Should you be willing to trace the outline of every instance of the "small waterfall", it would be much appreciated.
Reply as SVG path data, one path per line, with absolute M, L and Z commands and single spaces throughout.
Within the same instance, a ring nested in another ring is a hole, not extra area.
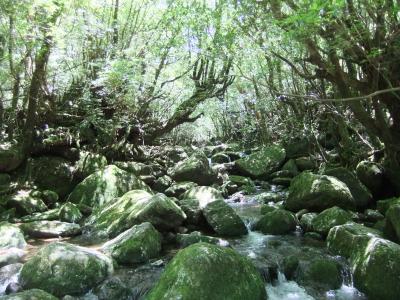
M 314 298 L 308 294 L 304 288 L 300 286 L 294 281 L 287 281 L 284 274 L 278 270 L 278 279 L 272 284 L 266 284 L 266 288 L 269 300 L 280 300 L 284 299 L 291 300 L 314 300 Z

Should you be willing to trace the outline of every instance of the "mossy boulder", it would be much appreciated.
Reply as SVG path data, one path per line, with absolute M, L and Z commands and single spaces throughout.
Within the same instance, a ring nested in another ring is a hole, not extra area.
M 153 195 L 146 191 L 142 190 L 132 190 L 113 202 L 105 205 L 97 211 L 88 219 L 87 224 L 93 231 L 99 235 L 105 235 L 110 237 L 114 237 L 133 226 L 145 222 L 149 222 L 160 231 L 166 231 L 176 229 L 186 219 L 186 215 L 179 206 L 177 206 L 173 200 L 162 194 Z
M 92 207 L 98 207 L 111 201 L 123 195 L 127 192 L 134 189 L 142 189 L 147 191 L 151 191 L 149 187 L 135 175 L 120 169 L 114 165 L 110 165 L 105 168 L 94 173 L 86 178 L 79 184 L 75 188 L 69 196 L 68 201 L 77 204 L 83 204 Z
M 314 218 L 313 218 L 311 226 L 314 231 L 319 233 L 324 236 L 328 234 L 330 229 L 335 226 L 344 224 L 352 221 L 352 214 L 336 206 L 325 210 L 319 214 Z
M 114 164 L 118 167 L 123 170 L 136 175 L 137 176 L 143 176 L 150 175 L 154 172 L 151 166 L 140 162 L 129 161 L 121 162 L 123 161 L 118 161 Z
M 80 154 L 79 160 L 76 163 L 75 167 L 77 172 L 81 178 L 85 178 L 90 175 L 99 170 L 104 169 L 107 165 L 107 160 L 105 156 L 99 154 L 83 151 Z
M 390 207 L 390 206 L 400 204 L 400 198 L 388 198 L 390 199 L 381 200 L 377 201 L 377 210 L 384 215 L 385 215 L 387 211 Z
M 58 298 L 42 290 L 38 289 L 32 289 L 28 290 L 16 293 L 10 295 L 0 296 L 0 300 L 57 300 Z
M 281 167 L 284 162 L 286 157 L 285 150 L 281 146 L 276 145 L 268 147 L 265 147 L 259 151 L 251 154 L 246 157 L 240 159 L 235 161 L 235 168 L 239 174 L 253 178 L 266 178 L 272 173 L 276 171 Z
M 211 158 L 211 162 L 214 163 L 229 163 L 231 161 L 230 156 L 224 153 L 216 153 L 218 154 L 214 154 Z
M 294 214 L 288 211 L 281 209 L 276 209 L 262 216 L 262 217 L 255 225 L 254 229 L 263 232 L 264 234 L 268 234 L 279 235 L 288 233 L 294 231 L 296 228 L 297 222 L 296 218 Z
M 167 175 L 164 175 L 164 176 L 157 178 L 152 186 L 152 188 L 156 191 L 164 193 L 172 184 L 173 182 L 172 178 Z
M 7 143 L 4 143 L 0 144 L 0 172 L 9 172 L 14 170 L 21 165 L 25 158 L 24 153 L 23 155 L 22 147 L 16 144 Z
M 21 190 L 14 194 L 6 198 L 6 206 L 10 208 L 15 208 L 18 215 L 23 216 L 28 215 L 39 212 L 43 212 L 48 209 L 46 205 L 41 198 L 31 194 L 31 190 Z
M 310 172 L 303 172 L 293 179 L 289 189 L 289 194 L 285 204 L 286 209 L 296 212 L 302 209 L 306 209 L 317 212 L 335 206 L 347 209 L 355 208 L 355 201 L 349 189 L 346 184 L 334 177 L 330 176 L 314 174 Z
M 238 236 L 242 235 L 247 234 L 247 228 L 242 220 L 233 209 L 223 200 L 217 200 L 207 204 L 202 210 L 203 214 L 206 219 L 208 223 L 214 230 L 218 234 L 224 236 Z
M 312 223 L 315 218 L 316 218 L 318 214 L 316 213 L 306 213 L 302 215 L 299 222 L 302 229 L 306 232 L 308 232 L 313 231 L 313 227 Z
M 74 204 L 70 202 L 67 202 L 60 207 L 59 212 L 59 219 L 64 222 L 75 223 L 79 223 L 83 218 L 83 216 L 78 207 Z
M 386 231 L 388 231 L 394 233 L 397 241 L 400 241 L 400 204 L 395 204 L 390 206 L 386 213 L 386 222 L 385 227 Z
M 296 163 L 294 159 L 289 159 L 282 167 L 281 169 L 282 171 L 286 171 L 290 173 L 293 177 L 298 175 L 299 173 L 299 171 L 297 167 Z
M 332 259 L 328 258 L 319 258 L 314 260 L 308 265 L 302 267 L 298 277 L 299 282 L 306 285 L 311 285 L 326 290 L 332 290 L 340 288 L 342 282 L 341 269 L 340 264 L 336 261 Z
M 188 182 L 190 181 L 186 182 L 182 182 L 174 183 L 167 189 L 166 189 L 164 193 L 168 196 L 171 197 L 181 197 L 184 193 L 192 188 L 197 186 L 197 184 L 193 182 Z
M 314 170 L 317 168 L 317 162 L 311 157 L 308 156 L 304 157 L 300 157 L 295 159 L 295 162 L 297 167 L 299 171 Z
M 361 161 L 356 168 L 356 172 L 358 177 L 363 184 L 374 194 L 379 194 L 383 186 L 385 178 L 384 171 L 383 167 L 379 164 L 374 162 L 366 161 Z
M 59 220 L 59 208 L 54 208 L 56 209 L 51 209 L 44 212 L 31 214 L 20 218 L 21 221 L 25 223 L 36 221 L 40 221 L 49 220 L 47 221 L 54 220 Z
M 175 167 L 170 170 L 169 174 L 174 180 L 179 182 L 186 181 L 191 181 L 196 183 L 200 185 L 208 186 L 213 184 L 217 179 L 217 174 L 212 169 L 207 158 L 202 152 L 194 154 L 190 157 L 178 163 Z
M 0 222 L 0 248 L 3 249 L 7 249 L 14 248 L 23 249 L 25 248 L 27 244 L 25 240 L 24 235 L 21 229 L 17 226 L 13 224 L 11 224 L 7 222 Z
M 325 175 L 333 176 L 346 184 L 350 191 L 355 201 L 356 206 L 359 208 L 364 208 L 371 204 L 372 200 L 372 194 L 357 177 L 354 173 L 343 167 L 339 167 L 337 168 L 330 169 L 325 172 Z
M 42 195 L 41 197 L 45 204 L 50 207 L 55 205 L 59 199 L 59 195 L 55 192 L 50 190 L 44 190 L 43 192 L 42 190 Z
M 195 225 L 200 225 L 204 223 L 204 218 L 202 213 L 202 209 L 209 203 L 218 200 L 223 200 L 223 197 L 220 191 L 212 187 L 204 186 L 196 186 L 188 190 L 181 196 L 182 200 L 178 203 L 185 213 L 187 217 L 187 223 Z
M 226 247 L 229 246 L 229 242 L 223 239 L 222 239 L 215 237 L 204 235 L 197 231 L 195 231 L 188 234 L 177 234 L 177 243 L 178 243 L 180 247 L 184 248 L 190 245 L 200 242 L 204 242 L 206 243 L 213 244 Z
M 112 258 L 116 260 L 120 264 L 133 264 L 146 262 L 150 259 L 158 256 L 161 250 L 161 235 L 154 227 L 151 223 L 146 222 L 139 225 L 134 226 L 103 245 L 102 251 L 110 254 Z
M 34 158 L 30 164 L 30 174 L 33 180 L 38 187 L 43 190 L 51 190 L 55 192 L 62 198 L 68 195 L 72 190 L 74 186 L 73 177 L 74 169 L 68 160 L 60 157 L 50 156 L 44 156 L 42 157 Z
M 260 275 L 249 259 L 240 255 L 231 249 L 205 243 L 197 243 L 180 251 L 167 266 L 159 281 L 147 296 L 146 300 L 179 299 L 185 300 L 198 299 L 263 300 L 267 298 L 264 284 Z
M 24 233 L 32 237 L 41 238 L 66 237 L 69 237 L 79 235 L 82 231 L 80 225 L 65 222 L 57 221 L 32 221 L 34 222 L 25 223 L 21 224 L 20 227 Z
M 42 248 L 24 264 L 21 270 L 20 277 L 20 283 L 24 289 L 29 289 L 38 288 L 50 293 L 58 297 L 65 295 L 76 295 L 83 294 L 100 283 L 112 273 L 113 267 L 110 259 L 106 256 L 96 251 L 66 243 L 56 242 L 48 245 Z

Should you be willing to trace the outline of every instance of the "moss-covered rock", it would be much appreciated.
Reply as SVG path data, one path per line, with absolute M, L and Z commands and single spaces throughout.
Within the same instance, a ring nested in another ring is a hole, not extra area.
M 95 232 L 100 235 L 104 235 L 114 237 L 119 234 L 135 225 L 145 222 L 149 222 L 160 231 L 165 231 L 175 229 L 186 219 L 186 215 L 179 206 L 177 206 L 173 200 L 162 194 L 153 195 L 146 191 L 140 190 L 132 190 L 113 202 L 105 205 L 97 211 L 88 219 L 87 224 Z
M 116 164 L 115 165 L 121 169 L 130 173 L 132 173 L 137 176 L 141 176 L 150 175 L 154 172 L 151 166 L 143 163 L 131 161 L 127 161 L 121 162 L 123 161 L 118 161 L 114 163 Z
M 387 210 L 391 207 L 389 206 L 400 204 L 400 198 L 388 198 L 390 199 L 381 200 L 377 201 L 377 210 L 384 215 L 386 215 Z
M 113 165 L 109 165 L 104 169 L 96 172 L 86 178 L 79 184 L 75 188 L 69 196 L 68 200 L 73 203 L 80 204 L 84 204 L 93 207 L 98 207 L 111 201 L 118 197 L 120 197 L 130 190 L 137 189 L 142 189 L 150 192 L 150 188 L 136 176 Z
M 213 228 L 215 232 L 223 236 L 238 236 L 242 235 L 247 234 L 247 228 L 242 220 L 233 209 L 223 200 L 217 200 L 207 204 L 202 210 L 203 214 L 207 221 L 209 225 Z
M 32 289 L 28 290 L 9 295 L 1 296 L 0 295 L 0 300 L 57 300 L 58 298 L 42 290 L 38 289 Z
M 299 171 L 296 164 L 294 159 L 289 159 L 283 166 L 281 170 L 289 172 L 292 176 L 293 177 L 298 175 L 299 173 Z
M 30 174 L 33 180 L 38 187 L 43 190 L 51 190 L 55 192 L 62 198 L 69 194 L 74 187 L 73 176 L 74 169 L 68 160 L 60 157 L 50 156 L 46 156 L 33 159 L 30 165 Z
M 262 215 L 264 215 L 271 212 L 277 210 L 275 209 L 279 209 L 276 207 L 271 205 L 265 204 L 260 207 L 260 211 Z
M 325 210 L 319 214 L 314 218 L 313 218 L 311 226 L 314 231 L 319 233 L 324 236 L 328 234 L 330 229 L 335 226 L 344 224 L 352 221 L 352 215 L 348 212 L 336 206 Z
M 316 160 L 308 156 L 305 157 L 299 157 L 295 159 L 295 162 L 297 167 L 299 171 L 314 170 L 318 167 L 317 166 Z
M 276 203 L 281 201 L 285 199 L 284 198 L 282 194 L 274 192 L 262 192 L 262 193 L 255 195 L 254 198 L 257 202 L 262 203 L 267 203 L 272 202 Z
M 386 213 L 386 231 L 393 232 L 395 235 L 397 241 L 400 241 L 400 204 L 395 204 L 390 206 Z
M 46 205 L 50 207 L 54 206 L 59 199 L 59 195 L 55 192 L 50 190 L 44 190 L 43 192 L 42 190 L 42 195 L 41 197 L 43 201 L 44 201 Z
M 57 221 L 33 221 L 35 222 L 24 223 L 20 225 L 20 227 L 24 233 L 32 237 L 42 238 L 63 237 L 69 237 L 79 235 L 82 231 L 81 227 L 77 224 L 70 223 Z
M 94 289 L 93 293 L 97 296 L 96 300 L 117 300 L 132 299 L 132 295 L 133 293 L 132 289 L 128 288 L 122 281 L 122 280 L 117 277 L 114 277 L 107 279 L 99 286 Z M 74 299 L 67 299 L 70 300 L 76 300 Z M 66 298 L 62 300 L 67 300 Z
M 293 231 L 296 229 L 297 221 L 295 216 L 291 212 L 281 209 L 277 209 L 264 215 L 255 225 L 255 229 L 260 231 L 266 234 L 270 234 L 279 235 L 288 233 Z
M 109 258 L 99 252 L 89 249 L 65 243 L 55 242 L 48 245 L 42 248 L 32 257 L 25 263 L 21 270 L 20 277 L 20 283 L 24 289 L 29 289 L 38 288 L 55 295 L 59 297 L 68 294 L 72 295 L 83 294 L 103 281 L 113 270 L 112 264 Z
M 11 181 L 11 176 L 9 174 L 5 173 L 0 173 L 0 186 L 4 185 L 8 185 Z
M 15 208 L 17 213 L 21 216 L 32 214 L 38 212 L 43 212 L 47 210 L 47 207 L 41 198 L 36 196 L 32 195 L 30 190 L 21 190 L 14 194 L 6 198 L 6 203 L 7 207 L 11 208 Z
M 292 180 L 289 190 L 289 194 L 284 206 L 289 210 L 297 212 L 302 209 L 307 209 L 311 211 L 320 211 L 335 206 L 343 208 L 355 208 L 355 201 L 348 187 L 342 182 L 334 177 L 330 176 L 314 174 L 310 172 L 303 172 Z
M 318 214 L 316 213 L 306 213 L 302 215 L 300 219 L 300 225 L 302 229 L 306 232 L 308 232 L 313 231 L 313 227 L 312 223 L 315 218 Z
M 281 146 L 275 145 L 274 146 L 266 147 L 248 156 L 235 161 L 235 167 L 238 172 L 244 176 L 248 176 L 252 178 L 266 178 L 272 173 L 278 170 L 281 165 L 283 164 L 286 157 L 285 150 Z
M 79 159 L 76 163 L 75 167 L 77 172 L 81 178 L 85 178 L 90 175 L 99 170 L 104 169 L 107 165 L 107 158 L 102 155 L 89 152 L 81 151 Z
M 23 162 L 25 157 L 24 157 L 22 149 L 19 145 L 8 143 L 2 143 L 4 144 L 0 144 L 0 172 L 9 172 L 15 170 Z
M 340 288 L 342 283 L 341 270 L 340 266 L 338 262 L 332 259 L 326 258 L 320 258 L 314 260 L 308 265 L 303 267 L 299 273 L 298 280 L 303 284 L 315 286 L 321 288 L 325 290 L 331 290 Z
M 27 244 L 24 237 L 23 233 L 19 227 L 13 224 L 11 224 L 7 222 L 0 222 L 0 248 L 3 249 L 16 248 L 20 249 L 24 249 L 25 248 Z
M 44 212 L 31 214 L 32 215 L 23 216 L 25 217 L 20 218 L 21 221 L 26 223 L 36 221 L 42 221 L 47 220 L 49 221 L 54 220 L 58 220 L 59 218 L 59 208 L 55 208 Z
M 222 194 L 216 189 L 211 187 L 203 186 L 199 186 L 188 189 L 182 196 L 182 199 L 179 204 L 185 213 L 187 217 L 187 223 L 195 225 L 200 225 L 204 223 L 204 218 L 202 213 L 202 209 L 209 203 L 218 200 L 223 200 Z
M 167 266 L 159 281 L 147 296 L 147 300 L 178 299 L 186 300 L 193 299 L 201 299 L 260 300 L 266 299 L 266 293 L 264 284 L 259 273 L 248 259 L 240 255 L 231 249 L 205 243 L 198 243 L 181 250 Z
M 229 163 L 231 160 L 229 156 L 227 154 L 223 153 L 215 153 L 211 158 L 211 162 L 214 163 Z
M 172 184 L 173 182 L 172 178 L 167 175 L 164 175 L 164 176 L 157 178 L 152 186 L 152 188 L 156 191 L 164 193 Z
M 79 209 L 75 204 L 68 202 L 67 202 L 60 207 L 59 212 L 59 219 L 64 222 L 74 223 L 78 223 L 82 220 L 83 216 Z
M 168 189 L 165 190 L 165 194 L 170 197 L 175 197 L 180 198 L 184 193 L 192 188 L 197 186 L 197 184 L 193 182 L 180 182 L 172 184 Z
M 158 256 L 161 250 L 161 235 L 154 227 L 151 223 L 146 222 L 139 225 L 134 226 L 103 245 L 102 251 L 111 255 L 111 257 L 121 264 L 133 264 L 146 262 L 150 259 Z
M 356 172 L 358 177 L 363 184 L 374 194 L 378 194 L 383 186 L 384 182 L 384 170 L 382 166 L 377 163 L 368 161 L 361 161 L 356 168 Z
M 195 153 L 190 157 L 180 162 L 171 170 L 170 170 L 169 174 L 174 180 L 179 182 L 184 181 L 191 181 L 196 183 L 200 185 L 204 185 L 206 186 L 211 185 L 215 182 L 217 178 L 217 174 L 213 171 L 206 156 L 202 153 Z
M 372 195 L 370 191 L 365 187 L 357 177 L 357 176 L 347 169 L 343 167 L 339 167 L 337 168 L 330 169 L 325 172 L 325 175 L 327 175 L 335 177 L 346 184 L 350 191 L 355 201 L 356 206 L 359 208 L 364 208 L 371 204 L 372 200 Z

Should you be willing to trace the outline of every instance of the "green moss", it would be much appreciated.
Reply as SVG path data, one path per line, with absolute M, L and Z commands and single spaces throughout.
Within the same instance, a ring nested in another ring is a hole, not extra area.
M 340 288 L 342 281 L 339 263 L 331 259 L 317 259 L 312 261 L 310 265 L 307 269 L 302 277 L 302 281 L 310 282 L 314 283 L 314 285 L 322 287 L 327 290 L 336 289 Z
M 335 226 L 344 224 L 352 221 L 352 215 L 348 212 L 336 206 L 325 210 L 316 216 L 312 221 L 312 226 L 313 230 L 325 236 L 326 236 L 331 228 Z
M 83 216 L 77 206 L 72 203 L 68 202 L 64 204 L 60 207 L 59 214 L 59 218 L 61 221 L 73 223 L 78 223 L 82 220 Z
M 256 269 L 248 259 L 240 255 L 233 250 L 205 243 L 198 243 L 181 250 L 167 266 L 156 286 L 151 290 L 146 299 L 148 300 L 179 299 L 186 300 L 199 299 L 262 300 L 266 299 L 265 287 L 260 275 Z
M 260 231 L 266 234 L 271 234 L 278 235 L 288 233 L 295 230 L 297 222 L 295 216 L 291 212 L 281 209 L 277 209 L 264 215 L 255 225 L 255 229 Z

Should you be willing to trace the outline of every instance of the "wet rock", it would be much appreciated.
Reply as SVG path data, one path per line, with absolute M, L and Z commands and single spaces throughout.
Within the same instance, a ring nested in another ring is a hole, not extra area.
M 0 300 L 37 300 L 55 300 L 59 299 L 50 294 L 42 290 L 38 289 L 31 289 L 29 290 L 28 290 L 9 295 L 5 296 L 0 296 Z
M 397 241 L 400 241 L 400 204 L 395 204 L 390 206 L 386 213 L 386 222 L 385 231 L 388 232 L 393 232 Z
M 355 201 L 356 206 L 359 208 L 364 208 L 371 204 L 372 200 L 372 195 L 370 192 L 352 172 L 347 169 L 343 167 L 337 167 L 339 168 L 330 169 L 325 172 L 325 175 L 333 176 L 347 185 Z
M 170 197 L 175 197 L 179 198 L 182 195 L 187 191 L 192 188 L 197 186 L 197 184 L 193 182 L 178 182 L 180 183 L 175 183 L 171 185 L 168 189 L 165 190 L 165 194 Z
M 307 232 L 304 234 L 304 238 L 308 238 L 309 239 L 321 241 L 324 240 L 324 235 L 323 237 L 320 233 L 314 232 Z
M 229 246 L 229 242 L 225 240 L 219 238 L 203 235 L 199 232 L 198 231 L 194 231 L 189 234 L 177 234 L 177 243 L 178 243 L 180 247 L 184 248 L 188 246 L 199 242 L 203 242 L 211 244 L 219 245 L 220 246 L 227 247 Z
M 97 211 L 88 219 L 87 224 L 96 234 L 114 237 L 135 225 L 145 222 L 150 222 L 157 230 L 162 231 L 172 230 L 180 226 L 186 218 L 185 214 L 179 206 L 177 206 L 173 200 L 162 194 L 153 195 L 146 191 L 142 190 L 132 190 L 113 202 L 105 205 Z
M 7 286 L 11 283 L 15 283 L 14 284 L 18 282 L 18 276 L 19 272 L 23 265 L 24 264 L 18 263 L 13 263 L 15 264 L 10 264 L 0 268 L 0 295 L 4 294 L 6 291 Z
M 156 180 L 152 186 L 153 190 L 164 193 L 172 184 L 173 183 L 172 178 L 167 175 L 164 175 Z
M 242 235 L 247 234 L 247 229 L 244 223 L 234 210 L 223 200 L 217 200 L 207 204 L 202 210 L 203 214 L 207 221 L 209 225 L 213 228 L 215 232 L 223 236 L 238 236 Z
M 209 203 L 218 200 L 223 200 L 222 194 L 216 189 L 211 187 L 203 186 L 199 186 L 191 188 L 182 195 L 182 199 L 179 204 L 182 209 L 185 213 L 187 217 L 187 223 L 195 225 L 200 225 L 204 223 L 204 218 L 202 213 L 202 209 Z
M 277 210 L 275 209 L 279 209 L 277 207 L 266 204 L 267 205 L 262 205 L 260 209 L 261 214 L 264 215 L 271 212 Z
M 282 194 L 273 192 L 264 192 L 254 196 L 255 200 L 260 203 L 267 203 L 272 202 L 276 203 L 280 201 L 284 200 L 284 198 Z
M 303 215 L 302 216 L 300 219 L 300 225 L 302 229 L 306 232 L 313 231 L 313 227 L 312 223 L 315 218 L 318 214 L 316 213 L 307 213 Z
M 20 224 L 20 228 L 24 231 L 24 233 L 32 237 L 41 238 L 64 237 L 69 237 L 78 235 L 82 232 L 81 227 L 77 224 L 68 223 L 64 222 L 56 221 L 35 221 L 33 222 Z
M 275 145 L 274 146 L 266 147 L 259 151 L 252 154 L 248 156 L 235 161 L 235 168 L 239 174 L 253 178 L 266 178 L 272 173 L 278 170 L 279 168 L 284 162 L 286 156 L 285 151 L 282 147 Z
M 0 248 L 3 249 L 16 248 L 20 249 L 24 249 L 25 248 L 27 244 L 24 237 L 23 233 L 19 227 L 13 224 L 11 224 L 7 222 L 0 222 Z
M 82 151 L 80 154 L 79 160 L 77 161 L 75 166 L 76 170 L 76 171 L 79 175 L 80 178 L 85 178 L 97 171 L 103 169 L 107 166 L 107 159 L 103 155 Z
M 319 233 L 324 236 L 326 236 L 331 228 L 335 226 L 344 224 L 352 221 L 352 215 L 348 212 L 336 206 L 325 210 L 313 218 L 311 226 L 314 231 Z
M 120 197 L 130 190 L 137 189 L 142 189 L 150 192 L 150 188 L 136 176 L 113 165 L 109 165 L 104 169 L 96 172 L 86 178 L 79 184 L 75 188 L 68 198 L 68 201 L 77 204 L 84 204 L 93 207 L 98 207 L 111 201 L 118 197 Z
M 294 255 L 289 255 L 291 256 L 284 257 L 282 264 L 283 266 L 283 272 L 287 280 L 292 280 L 296 277 L 299 266 L 299 261 L 298 257 Z
M 102 282 L 113 270 L 112 264 L 109 258 L 99 252 L 89 249 L 65 243 L 58 242 L 49 244 L 41 249 L 31 258 L 25 263 L 21 270 L 20 277 L 20 282 L 24 289 L 38 288 L 60 297 L 69 294 L 71 295 L 82 294 Z
M 113 239 L 104 244 L 102 248 L 102 251 L 110 254 L 112 258 L 116 260 L 120 264 L 133 264 L 146 262 L 149 260 L 158 256 L 161 250 L 161 234 L 155 229 L 151 223 L 146 222 L 139 225 L 134 226 L 130 229 L 122 233 Z
M 55 208 L 41 213 L 36 213 L 22 217 L 22 218 L 19 219 L 23 222 L 43 221 L 44 220 L 58 220 L 59 218 L 59 208 Z
M 205 243 L 197 243 L 180 251 L 167 266 L 159 281 L 147 296 L 147 300 L 178 299 L 234 299 L 261 300 L 266 298 L 265 286 L 259 273 L 248 259 L 240 255 L 231 249 Z
M 73 178 L 73 173 L 74 169 L 70 164 L 68 160 L 60 157 L 50 156 L 33 158 L 30 164 L 31 171 L 31 175 L 33 180 L 38 187 L 43 190 L 51 190 L 55 192 L 62 198 L 69 194 L 74 187 Z
M 79 209 L 75 204 L 68 202 L 67 202 L 60 207 L 59 212 L 59 219 L 64 222 L 74 223 L 78 223 L 82 220 L 83 216 Z
M 47 210 L 47 207 L 41 198 L 31 195 L 31 190 L 19 190 L 16 194 L 9 196 L 6 200 L 7 206 L 11 208 L 15 208 L 18 214 L 22 216 L 32 214 L 38 212 L 43 212 Z
M 384 181 L 384 170 L 382 166 L 376 163 L 368 161 L 361 161 L 356 168 L 356 172 L 358 177 L 363 184 L 374 194 L 379 194 L 383 187 Z
M 120 279 L 115 277 L 116 278 L 112 278 L 108 279 L 104 282 L 98 287 L 94 290 L 94 294 L 97 296 L 98 300 L 115 300 L 132 299 L 133 291 L 127 287 L 126 286 Z
M 320 211 L 335 206 L 351 209 L 355 207 L 355 201 L 349 189 L 346 184 L 331 176 L 314 174 L 309 172 L 304 172 L 294 178 L 289 189 L 289 194 L 284 206 L 289 210 L 296 212 L 302 209 L 307 209 L 311 211 Z
M 255 225 L 255 230 L 258 230 L 265 234 L 269 234 L 278 235 L 285 234 L 293 231 L 296 229 L 297 221 L 295 216 L 290 212 L 282 209 L 278 209 L 264 215 Z
M 24 157 L 22 149 L 19 145 L 8 143 L 3 143 L 1 144 L 0 145 L 0 172 L 9 172 L 15 170 L 23 162 L 25 157 Z
M 207 157 L 202 153 L 196 153 L 189 158 L 182 161 L 177 164 L 169 173 L 172 179 L 179 182 L 186 181 L 190 181 L 194 182 L 198 184 L 207 186 L 211 185 L 215 182 L 217 178 L 217 174 L 213 171 L 209 164 Z
M 319 258 L 311 261 L 310 265 L 302 267 L 299 273 L 298 280 L 303 284 L 315 286 L 320 288 L 324 290 L 331 290 L 340 288 L 342 281 L 341 274 L 341 270 L 340 266 L 338 262 L 332 259 L 326 258 Z

